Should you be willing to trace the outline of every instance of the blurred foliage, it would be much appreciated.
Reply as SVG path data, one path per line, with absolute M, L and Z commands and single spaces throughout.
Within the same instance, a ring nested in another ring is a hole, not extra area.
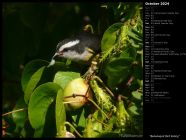
M 20 108 L 28 108 L 27 112 L 15 112 L 10 115 L 5 116 L 3 120 L 9 124 L 4 136 L 9 137 L 65 137 L 66 133 L 76 134 L 76 137 L 117 137 L 121 134 L 137 134 L 142 135 L 143 131 L 143 83 L 143 30 L 142 3 L 129 2 L 109 3 L 51 3 L 3 3 L 3 92 L 3 112 L 14 111 Z M 63 100 L 63 89 L 66 87 L 67 83 L 76 77 L 75 75 L 84 75 L 84 68 L 73 62 L 67 66 L 64 62 L 57 62 L 53 67 L 47 68 L 48 62 L 54 53 L 56 46 L 58 42 L 79 32 L 82 32 L 83 27 L 88 24 L 93 26 L 95 33 L 99 35 L 101 39 L 101 65 L 98 69 L 98 75 L 103 81 L 91 79 L 90 84 L 96 97 L 95 101 L 91 101 L 99 110 L 89 109 L 85 106 L 80 110 L 70 113 L 65 111 Z M 115 97 L 114 99 L 108 94 L 105 85 L 111 89 Z M 81 134 L 77 134 L 77 129 Z M 110 113 L 110 119 L 107 118 Z

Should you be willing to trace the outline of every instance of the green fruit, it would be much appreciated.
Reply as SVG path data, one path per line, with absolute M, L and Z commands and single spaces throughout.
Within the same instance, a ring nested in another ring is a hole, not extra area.
M 84 104 L 88 101 L 87 98 L 92 98 L 92 93 L 90 89 L 88 84 L 87 84 L 83 78 L 77 78 L 69 82 L 69 84 L 65 87 L 64 92 L 64 98 L 65 108 L 68 110 L 73 110 L 81 108 Z

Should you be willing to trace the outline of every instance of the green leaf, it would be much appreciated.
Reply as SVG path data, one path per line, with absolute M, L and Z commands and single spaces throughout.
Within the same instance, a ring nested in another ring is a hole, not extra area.
M 106 128 L 105 126 L 104 132 L 108 132 L 113 130 L 114 123 L 115 125 L 117 121 L 117 117 L 113 115 L 112 118 L 110 118 L 108 122 Z
M 142 100 L 142 98 L 143 94 L 137 91 L 133 91 L 132 94 L 133 97 L 138 100 Z
M 63 93 L 63 89 L 62 89 L 58 91 L 56 99 L 56 108 L 55 112 L 56 116 L 56 124 L 57 132 L 57 136 L 60 136 L 65 137 L 65 126 L 66 116 L 65 107 L 63 101 L 64 94 Z
M 47 82 L 52 82 L 54 79 L 55 74 L 60 71 L 72 71 L 72 70 L 74 71 L 73 67 L 70 66 L 72 65 L 68 66 L 64 63 L 62 62 L 56 62 L 53 66 L 45 68 L 45 70 L 44 70 L 41 78 L 38 84 L 39 85 L 43 84 Z
M 56 83 L 62 87 L 63 90 L 67 84 L 72 80 L 76 78 L 79 78 L 80 77 L 80 73 L 72 72 L 65 72 L 59 71 L 61 72 L 57 72 L 55 75 L 54 79 L 54 83 Z
M 81 129 L 85 127 L 86 125 L 86 120 L 87 116 L 85 116 L 91 112 L 87 113 L 86 111 L 91 111 L 87 109 L 89 109 L 89 106 L 85 106 L 81 108 L 80 109 L 71 111 L 70 114 L 72 117 L 74 124 L 75 122 L 77 126 Z
M 46 122 L 45 121 L 46 114 L 49 107 L 53 101 L 54 101 L 58 91 L 59 90 L 61 89 L 60 86 L 54 83 L 50 82 L 43 84 L 36 88 L 31 96 L 28 107 L 28 114 L 31 126 L 36 130 L 36 131 L 34 135 L 37 137 L 41 137 L 42 135 L 43 129 Z
M 24 97 L 26 104 L 28 104 L 30 97 L 33 91 L 37 85 L 40 80 L 42 75 L 45 68 L 45 66 L 42 67 L 33 74 L 30 79 L 28 83 L 24 93 Z
M 96 121 L 101 119 L 98 119 L 98 112 L 100 111 L 96 111 L 93 115 L 90 115 L 87 117 L 87 121 L 86 126 L 84 132 L 84 137 L 93 138 L 98 136 L 103 130 L 102 124 L 103 123 Z
M 81 112 L 78 124 L 78 126 L 83 127 L 87 126 L 86 125 L 85 111 L 84 107 L 82 111 L 83 112 Z
M 136 30 L 137 29 L 132 28 L 131 31 L 130 29 L 128 33 L 129 37 L 130 37 L 137 41 L 142 42 L 143 40 L 143 34 Z
M 141 43 L 139 43 L 132 39 L 128 39 L 129 44 L 130 46 L 135 48 L 138 49 L 140 48 Z
M 12 113 L 13 121 L 15 122 L 16 126 L 16 130 L 14 131 L 18 131 L 19 129 L 24 127 L 25 122 L 27 118 L 27 110 L 23 110 L 21 111 Z M 27 109 L 27 105 L 25 103 L 24 98 L 20 98 L 16 103 L 15 107 L 14 107 L 13 111 L 21 109 Z
M 100 134 L 101 134 L 102 130 L 103 130 L 102 125 L 99 121 L 98 123 L 95 119 L 95 121 L 93 121 L 93 134 L 96 136 Z
M 52 137 L 56 136 L 57 131 L 56 126 L 56 118 L 55 114 L 56 110 L 56 102 L 54 102 L 56 101 L 52 102 L 50 106 L 48 108 L 45 119 L 45 123 L 43 131 L 43 133 L 42 137 Z M 57 91 L 60 92 L 60 91 L 61 90 Z
M 101 43 L 101 49 L 103 52 L 107 51 L 111 48 L 112 48 L 114 44 L 115 44 L 117 31 L 121 28 L 122 25 L 123 27 L 123 23 L 116 23 L 112 25 L 104 32 L 104 33 Z
M 22 137 L 25 138 L 29 137 L 33 137 L 34 133 L 34 130 L 30 124 L 29 120 L 27 118 L 24 125 L 24 126 L 21 131 L 20 134 L 21 139 Z
M 137 106 L 133 105 L 132 106 L 128 108 L 129 113 L 132 115 L 140 115 L 138 111 L 138 110 Z
M 141 59 L 141 63 L 143 69 L 143 52 L 142 50 Z
M 25 102 L 28 103 L 30 96 L 35 88 L 35 87 L 44 83 L 53 81 L 55 73 L 60 70 L 68 70 L 67 66 L 64 63 L 58 62 L 53 66 L 45 69 L 43 65 L 48 66 L 48 62 L 47 61 L 39 60 L 35 60 L 33 61 L 32 61 L 26 65 L 23 76 L 22 77 L 22 84 L 24 88 L 25 98 Z M 35 69 L 38 68 L 37 70 Z
M 117 102 L 117 115 L 116 113 L 117 119 L 117 126 L 120 128 L 125 129 L 127 121 L 129 120 L 129 115 L 126 110 L 124 105 L 124 101 L 122 100 L 121 100 Z
M 35 128 L 34 134 L 34 138 L 38 138 L 42 136 L 43 132 L 43 128 L 37 128 L 36 130 Z
M 92 115 L 88 116 L 87 121 L 86 125 L 87 124 L 84 131 L 84 137 L 88 138 L 95 137 L 93 130 L 93 125 L 91 117 L 91 116 Z
M 47 66 L 48 64 L 48 62 L 40 59 L 36 59 L 36 60 L 31 61 L 27 64 L 26 65 L 23 72 L 21 79 L 21 83 L 23 91 L 25 91 L 26 88 L 28 83 L 32 76 L 37 70 L 43 66 Z
M 137 53 L 135 48 L 131 46 L 126 48 L 125 48 L 121 54 L 120 53 L 120 58 L 129 58 L 129 57 L 133 59 L 134 61 L 136 58 Z
M 133 77 L 134 75 L 135 79 L 143 79 L 143 69 L 140 63 L 140 59 L 139 61 L 140 57 L 141 56 L 137 55 L 137 59 L 136 60 L 138 61 L 136 62 L 140 64 L 135 65 L 134 68 Z
M 116 59 L 115 59 L 109 63 L 107 65 L 104 72 L 105 72 L 105 73 L 108 78 L 107 82 L 109 86 L 109 87 L 113 88 L 122 82 L 126 80 L 127 80 L 128 76 L 132 73 L 131 65 L 133 61 L 133 59 L 129 58 L 118 58 Z

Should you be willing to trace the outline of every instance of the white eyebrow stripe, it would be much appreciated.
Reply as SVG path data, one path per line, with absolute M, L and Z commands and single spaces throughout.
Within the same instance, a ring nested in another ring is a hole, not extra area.
M 75 41 L 71 41 L 63 45 L 59 48 L 59 51 L 61 51 L 65 48 L 69 48 L 73 46 L 74 46 L 80 42 L 79 40 L 73 40 Z

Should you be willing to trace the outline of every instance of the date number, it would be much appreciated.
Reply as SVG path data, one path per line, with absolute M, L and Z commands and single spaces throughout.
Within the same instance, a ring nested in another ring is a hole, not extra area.
M 160 5 L 169 5 L 169 2 L 160 2 Z

